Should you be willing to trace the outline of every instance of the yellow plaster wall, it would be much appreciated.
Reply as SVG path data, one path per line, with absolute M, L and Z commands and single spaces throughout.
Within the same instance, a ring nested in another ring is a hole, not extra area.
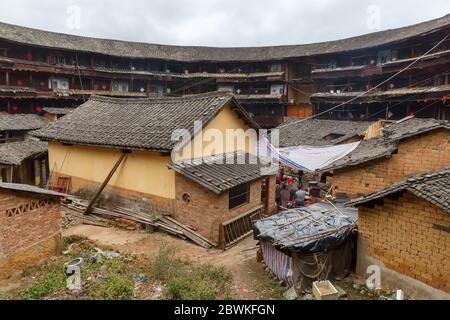
M 242 129 L 245 134 L 249 128 L 242 119 L 240 119 L 230 106 L 226 106 L 203 130 L 203 137 L 199 134 L 189 143 L 183 148 L 180 154 L 174 155 L 175 161 L 182 160 L 205 157 L 218 154 L 241 150 L 250 153 L 255 154 L 256 148 L 256 143 L 258 139 L 258 133 L 256 130 L 250 129 L 255 135 L 248 134 L 244 140 L 234 137 L 227 136 L 227 130 L 233 130 Z M 216 149 L 207 147 L 213 143 L 214 143 L 215 139 L 210 138 L 216 134 L 216 133 L 222 135 L 223 139 Z M 196 147 L 197 144 L 202 147 Z M 210 137 L 208 137 L 208 133 L 210 133 Z
M 175 176 L 174 172 L 168 169 L 167 164 L 172 160 L 167 156 L 162 156 L 158 153 L 150 152 L 133 151 L 122 164 L 112 178 L 109 185 L 117 187 L 154 195 L 170 199 L 175 199 Z M 120 155 L 120 151 L 112 149 L 100 148 L 94 148 L 82 146 L 65 146 L 59 143 L 53 142 L 49 142 L 49 160 L 50 170 L 54 169 L 57 173 L 92 181 L 102 183 L 105 179 L 117 161 Z

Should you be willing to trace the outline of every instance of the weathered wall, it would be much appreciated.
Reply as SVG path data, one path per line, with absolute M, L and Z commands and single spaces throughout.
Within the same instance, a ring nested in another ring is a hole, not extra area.
M 226 106 L 203 130 L 203 135 L 197 134 L 194 139 L 183 148 L 179 155 L 174 155 L 174 161 L 198 158 L 219 154 L 237 151 L 244 151 L 255 154 L 256 148 L 256 142 L 258 138 L 256 129 L 248 131 L 256 134 L 245 136 L 245 134 L 249 128 L 241 118 L 232 110 L 230 106 Z M 236 137 L 230 136 L 227 137 L 227 130 L 241 130 Z M 218 140 L 217 148 L 213 147 L 216 143 L 216 135 L 223 137 L 223 140 Z
M 435 224 L 446 227 L 450 226 L 450 214 L 426 201 L 407 192 L 397 200 L 384 199 L 384 205 L 371 208 L 359 207 L 358 225 L 360 239 L 365 245 L 365 257 L 358 257 L 359 265 L 369 257 L 381 261 L 385 268 L 417 280 L 439 290 L 450 293 L 450 233 L 436 229 Z M 364 266 L 358 266 L 357 269 L 364 273 Z
M 171 199 L 150 194 L 108 185 L 101 194 L 97 203 L 105 207 L 117 206 L 127 208 L 131 210 L 150 212 L 171 213 L 175 213 L 175 199 Z M 70 193 L 78 196 L 84 199 L 91 199 L 98 190 L 99 190 L 101 183 L 74 177 L 72 177 L 71 184 Z
M 275 214 L 277 213 L 276 194 L 276 176 L 272 176 L 268 178 L 268 186 L 267 184 L 268 189 L 267 191 L 268 195 L 267 204 L 268 212 L 265 213 L 269 215 Z
M 112 178 L 109 184 L 110 186 L 128 190 L 170 199 L 174 199 L 175 195 L 175 189 L 174 172 L 168 169 L 167 165 L 171 160 L 169 156 L 162 156 L 158 153 L 152 152 L 135 151 L 127 155 L 126 159 L 118 169 Z M 83 180 L 95 182 L 101 184 L 108 175 L 120 156 L 120 150 L 101 148 L 94 148 L 82 146 L 65 146 L 59 143 L 49 142 L 49 158 L 50 170 L 55 170 L 54 178 L 58 175 L 69 176 L 73 177 L 72 188 L 77 189 L 83 187 L 76 183 Z
M 211 240 L 219 244 L 220 236 L 220 228 L 221 224 L 257 207 L 261 205 L 261 193 L 262 179 L 258 180 L 251 183 L 250 190 L 250 202 L 234 209 L 229 210 L 229 193 L 225 192 L 219 195 L 184 177 L 178 174 L 176 176 L 176 219 L 182 223 L 196 227 L 198 233 Z M 188 193 L 191 197 L 190 203 L 186 204 L 183 200 L 183 193 Z
M 61 223 L 60 198 L 32 194 L 28 193 L 0 190 L 0 278 L 6 278 L 13 272 L 35 264 L 51 256 L 59 253 L 61 248 Z M 11 212 L 10 210 L 20 208 L 20 211 Z M 33 203 L 35 207 L 30 207 Z
M 398 154 L 394 154 L 390 159 L 381 159 L 357 166 L 336 170 L 333 175 L 329 180 L 333 186 L 333 195 L 337 192 L 344 192 L 348 194 L 350 198 L 354 198 L 360 195 L 378 191 L 386 186 L 403 180 L 408 175 L 436 170 L 446 166 L 450 166 L 450 130 L 439 130 L 401 141 L 398 147 Z
M 58 116 L 56 114 L 52 114 L 47 112 L 44 112 L 43 115 L 46 118 L 51 122 L 54 122 L 58 120 Z
M 161 204 L 158 209 L 171 212 L 175 198 L 175 172 L 166 167 L 173 159 L 169 156 L 163 156 L 159 153 L 153 152 L 133 151 L 120 166 L 109 183 L 106 192 L 110 191 L 110 199 L 115 191 L 120 197 L 136 199 L 150 198 L 150 202 Z M 67 146 L 54 142 L 49 142 L 49 166 L 53 173 L 54 181 L 59 175 L 72 177 L 71 192 L 94 192 L 107 176 L 120 156 L 120 150 L 79 146 Z M 228 105 L 205 129 L 204 134 L 209 129 L 215 129 L 226 137 L 226 129 L 249 129 L 244 123 Z M 209 143 L 204 143 L 199 152 L 195 152 L 194 143 L 190 143 L 184 148 L 193 152 L 185 152 L 175 160 L 197 157 L 202 154 L 206 156 L 217 153 L 222 153 L 222 150 L 215 150 L 207 147 Z M 238 144 L 239 138 L 224 141 L 223 147 L 232 151 L 239 150 L 251 151 L 255 144 L 255 139 L 244 140 L 244 145 Z

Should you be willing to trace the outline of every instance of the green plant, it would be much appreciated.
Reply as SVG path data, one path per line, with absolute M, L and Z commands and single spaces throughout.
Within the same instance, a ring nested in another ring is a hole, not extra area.
M 159 253 L 152 263 L 151 268 L 151 273 L 154 279 L 162 281 L 166 284 L 166 288 L 164 298 L 171 300 L 209 300 L 231 298 L 227 285 L 231 282 L 231 274 L 223 267 L 217 267 L 210 264 L 202 265 L 196 265 L 192 262 L 188 261 L 183 261 L 175 257 L 176 251 L 176 247 L 170 246 L 162 245 Z
M 100 282 L 94 284 L 91 288 L 89 297 L 94 300 L 129 300 L 133 299 L 134 284 L 133 280 L 129 276 L 116 273 L 112 273 L 104 280 Z
M 106 278 L 93 284 L 90 289 L 89 297 L 94 300 L 129 300 L 133 299 L 134 286 L 134 282 L 125 262 L 123 259 L 114 259 L 108 261 L 105 265 L 107 266 L 108 274 Z
M 216 299 L 217 292 L 214 283 L 209 282 L 207 279 L 201 279 L 195 274 L 193 275 L 186 273 L 180 275 L 174 279 L 169 281 L 166 291 L 166 298 L 170 300 L 212 300 Z
M 179 260 L 175 258 L 175 255 L 177 250 L 175 246 L 162 245 L 159 252 L 158 256 L 154 260 L 151 265 L 150 269 L 153 276 L 156 280 L 166 281 L 173 278 L 177 275 L 180 270 L 184 268 L 184 264 Z
M 30 286 L 24 290 L 19 293 L 18 298 L 21 300 L 38 300 L 52 293 L 65 287 L 66 283 L 65 277 L 63 271 L 58 268 L 50 269 L 41 279 L 39 279 Z

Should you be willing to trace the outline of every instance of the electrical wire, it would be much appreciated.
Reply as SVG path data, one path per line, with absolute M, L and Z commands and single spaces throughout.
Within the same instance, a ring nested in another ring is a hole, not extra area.
M 80 84 L 80 86 L 82 93 L 83 101 L 86 102 L 86 98 L 85 97 L 83 83 L 81 73 L 80 67 L 79 65 L 78 54 L 79 53 L 75 52 L 75 56 L 77 67 Z
M 297 121 L 291 124 L 287 124 L 283 127 L 286 127 L 299 124 L 300 123 L 320 116 L 343 106 L 347 105 L 368 94 L 376 90 L 385 84 L 389 82 L 395 78 L 399 75 L 408 70 L 417 63 L 437 48 L 450 37 L 450 34 L 448 34 L 434 46 L 429 50 L 421 56 L 416 59 L 411 63 L 407 66 L 387 79 L 367 91 L 360 94 L 347 101 L 325 111 Z

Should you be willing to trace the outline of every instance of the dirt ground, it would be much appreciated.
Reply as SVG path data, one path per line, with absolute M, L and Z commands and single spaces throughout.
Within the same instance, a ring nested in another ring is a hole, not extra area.
M 233 290 L 237 299 L 257 299 L 262 297 L 267 299 L 274 298 L 279 298 L 279 291 L 284 290 L 283 288 L 271 292 L 269 287 L 266 292 L 261 290 L 260 279 L 264 277 L 270 278 L 264 270 L 261 264 L 256 262 L 257 242 L 250 237 L 241 242 L 237 245 L 226 251 L 212 249 L 208 250 L 189 242 L 163 233 L 157 232 L 152 234 L 136 231 L 130 231 L 114 228 L 107 228 L 85 225 L 76 225 L 64 231 L 64 237 L 75 236 L 81 236 L 96 242 L 101 245 L 112 247 L 113 249 L 123 253 L 129 253 L 146 256 L 152 258 L 158 254 L 161 246 L 171 245 L 177 248 L 177 256 L 180 258 L 202 263 L 210 263 L 218 266 L 221 265 L 225 266 L 233 275 Z

